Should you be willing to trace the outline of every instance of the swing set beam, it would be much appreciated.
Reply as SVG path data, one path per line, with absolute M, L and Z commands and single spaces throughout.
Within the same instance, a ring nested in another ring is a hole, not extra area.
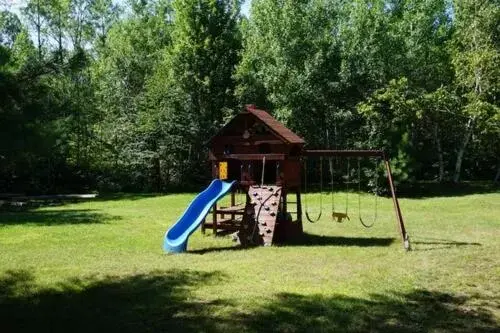
M 398 199 L 395 190 L 390 163 L 388 158 L 383 150 L 304 150 L 304 157 L 379 157 L 383 159 L 389 185 L 395 213 L 396 219 L 398 226 L 398 230 L 402 239 L 403 245 L 406 250 L 410 250 L 410 244 L 408 235 L 405 226 Z
M 385 159 L 385 155 L 384 151 L 380 150 L 305 150 L 304 155 L 307 157 L 380 157 Z

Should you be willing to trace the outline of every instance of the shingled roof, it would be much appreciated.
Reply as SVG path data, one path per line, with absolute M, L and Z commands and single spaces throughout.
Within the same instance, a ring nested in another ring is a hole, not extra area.
M 224 127 L 219 130 L 220 131 L 207 141 L 207 144 L 210 144 L 217 138 L 224 135 L 225 132 L 235 126 L 236 122 L 241 121 L 241 116 L 250 115 L 254 117 L 268 128 L 270 132 L 274 134 L 284 142 L 288 144 L 303 144 L 306 142 L 304 140 L 270 115 L 270 114 L 263 110 L 258 109 L 253 105 L 246 105 L 245 110 L 231 119 Z
M 286 127 L 280 122 L 273 117 L 268 113 L 266 111 L 257 109 L 254 105 L 246 105 L 245 108 L 246 112 L 251 113 L 264 123 L 270 130 L 280 137 L 286 142 L 292 144 L 304 144 L 305 142 L 303 139 Z

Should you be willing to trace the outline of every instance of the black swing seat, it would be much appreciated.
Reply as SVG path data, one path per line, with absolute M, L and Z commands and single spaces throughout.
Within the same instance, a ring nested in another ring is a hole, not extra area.
M 320 220 L 322 214 L 321 210 L 317 218 L 316 219 L 312 219 L 307 211 L 305 213 L 307 219 L 310 223 L 314 223 Z
M 360 222 L 365 228 L 369 228 L 373 227 L 375 223 L 375 219 L 373 220 L 371 224 L 369 224 L 365 223 L 361 216 L 359 218 Z

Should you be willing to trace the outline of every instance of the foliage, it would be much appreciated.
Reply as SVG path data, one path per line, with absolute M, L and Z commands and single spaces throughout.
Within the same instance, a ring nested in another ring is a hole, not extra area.
M 238 93 L 241 105 L 248 101 L 255 101 L 272 110 L 278 118 L 302 135 L 306 136 L 311 145 L 316 145 L 324 139 L 326 128 L 330 127 L 330 114 L 336 111 L 334 100 L 338 95 L 340 63 L 339 46 L 331 34 L 334 29 L 337 15 L 336 9 L 329 1 L 286 1 L 262 0 L 252 2 L 252 18 L 245 26 L 245 42 L 242 60 L 237 73 L 240 83 Z
M 147 111 L 143 113 L 147 130 L 152 132 L 151 141 L 160 160 L 158 169 L 164 164 L 170 177 L 167 181 L 172 181 L 179 184 L 207 177 L 205 142 L 223 125 L 224 116 L 233 114 L 235 104 L 233 94 L 235 85 L 232 75 L 238 60 L 238 52 L 240 48 L 240 40 L 237 28 L 239 14 L 239 2 L 235 2 L 179 0 L 173 3 L 175 18 L 172 33 L 172 44 L 156 67 L 154 75 L 148 82 L 148 94 L 146 100 Z M 192 175 L 201 175 L 198 179 Z
M 499 1 L 447 0 L 365 0 L 343 1 L 315 0 L 253 0 L 250 17 L 240 17 L 240 0 L 131 0 L 124 2 L 105 0 L 30 0 L 18 12 L 0 11 L 0 180 L 0 192 L 44 192 L 100 190 L 132 190 L 165 191 L 189 184 L 196 186 L 209 178 L 205 142 L 246 103 L 267 109 L 303 137 L 311 148 L 384 148 L 391 157 L 397 181 L 409 183 L 421 180 L 493 179 L 500 174 L 499 37 Z

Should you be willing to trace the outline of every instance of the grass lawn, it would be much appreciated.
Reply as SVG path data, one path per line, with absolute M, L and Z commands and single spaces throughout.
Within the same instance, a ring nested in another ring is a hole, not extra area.
M 357 197 L 351 199 L 351 221 L 341 224 L 331 221 L 327 207 L 319 223 L 305 225 L 306 239 L 297 245 L 243 249 L 236 248 L 229 237 L 215 237 L 197 232 L 191 237 L 186 255 L 167 255 L 162 252 L 163 234 L 179 216 L 195 194 L 168 195 L 156 197 L 132 196 L 16 212 L 0 212 L 0 332 L 110 332 L 264 332 L 500 332 L 500 193 L 490 193 L 400 200 L 414 251 L 405 253 L 398 237 L 391 200 L 380 198 L 377 224 L 371 229 L 363 228 L 357 218 Z M 363 216 L 368 220 L 372 213 L 373 200 L 366 195 L 363 199 Z M 318 209 L 319 193 L 309 199 L 312 209 Z

